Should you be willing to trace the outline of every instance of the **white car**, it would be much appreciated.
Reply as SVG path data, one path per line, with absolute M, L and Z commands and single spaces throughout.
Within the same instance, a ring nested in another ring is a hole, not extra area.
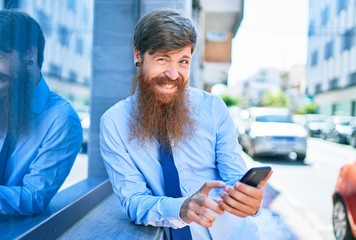
M 307 138 L 308 136 L 306 130 L 300 125 L 294 122 L 293 121 L 288 109 L 282 108 L 253 108 L 249 110 L 250 115 L 247 126 L 239 138 L 241 144 L 248 154 L 253 157 L 258 155 L 261 156 L 288 155 L 294 152 L 297 160 L 304 161 L 307 149 Z

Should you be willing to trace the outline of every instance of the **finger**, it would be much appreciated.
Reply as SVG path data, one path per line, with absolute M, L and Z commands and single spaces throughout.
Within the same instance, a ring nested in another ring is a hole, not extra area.
M 273 173 L 272 169 L 267 176 L 259 183 L 258 188 L 263 188 L 265 186 L 272 175 Z
M 260 205 L 260 201 L 259 200 L 247 195 L 232 188 L 231 187 L 231 191 L 226 192 L 222 192 L 220 195 L 224 202 L 233 208 L 243 208 L 246 210 L 242 210 L 248 213 L 253 212 L 254 212 L 254 209 L 258 209 Z
M 243 211 L 249 214 L 251 213 L 255 213 L 260 207 L 263 196 L 263 190 L 241 183 L 238 183 L 236 188 L 235 186 L 235 188 L 228 186 L 225 187 L 225 191 L 221 194 L 226 194 L 226 196 L 224 195 L 224 199 L 223 200 L 229 205 L 234 208 L 237 208 L 243 206 L 247 206 L 241 211 Z
M 205 207 L 206 208 L 210 209 L 216 213 L 220 215 L 223 214 L 223 210 L 220 208 L 218 203 L 213 199 L 209 197 L 208 197 L 206 198 L 205 198 L 203 203 L 201 205 Z
M 232 197 L 231 199 L 228 194 L 222 192 L 221 197 L 224 200 L 220 202 L 220 207 L 226 211 L 236 216 L 243 217 L 249 216 L 254 214 L 255 212 L 250 208 L 249 208 L 241 203 L 240 203 L 236 201 L 232 201 Z
M 204 218 L 195 213 L 192 212 L 192 214 L 190 214 L 189 218 L 194 222 L 204 227 L 211 227 L 212 225 L 212 221 L 206 220 L 208 219 L 204 217 Z
M 228 186 L 227 186 L 223 189 L 232 197 L 241 202 L 246 202 L 257 201 L 263 198 L 263 193 L 262 189 L 259 189 L 240 182 L 237 182 L 234 187 Z
M 221 181 L 208 181 L 206 182 L 205 182 L 203 186 L 199 189 L 199 192 L 207 196 L 208 196 L 211 189 L 218 188 L 223 188 L 225 185 L 225 183 Z
M 215 220 L 215 216 L 205 208 L 201 208 L 197 213 L 197 215 L 210 222 L 214 222 Z

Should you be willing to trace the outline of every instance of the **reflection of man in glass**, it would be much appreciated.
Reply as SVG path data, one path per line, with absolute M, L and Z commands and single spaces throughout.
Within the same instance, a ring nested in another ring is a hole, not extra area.
M 0 150 L 0 214 L 19 215 L 31 215 L 41 212 L 60 188 L 67 176 L 80 149 L 82 141 L 82 131 L 79 119 L 75 111 L 68 102 L 49 89 L 41 73 L 45 41 L 42 30 L 37 22 L 27 14 L 16 10 L 0 10 Z

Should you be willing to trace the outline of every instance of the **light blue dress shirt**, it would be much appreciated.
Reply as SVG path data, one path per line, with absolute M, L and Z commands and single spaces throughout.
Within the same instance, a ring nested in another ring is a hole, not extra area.
M 32 111 L 35 115 L 35 119 L 30 129 L 30 133 L 25 136 L 21 133 L 14 151 L 10 156 L 6 165 L 5 174 L 5 184 L 0 187 L 0 214 L 19 215 L 31 215 L 41 212 L 46 206 L 62 185 L 70 171 L 77 155 L 80 150 L 82 142 L 82 129 L 78 115 L 69 103 L 54 92 L 50 91 L 42 76 L 35 88 L 35 93 L 34 97 L 35 101 Z
M 121 101 L 112 107 L 102 116 L 100 126 L 100 141 L 101 151 L 112 186 L 129 218 L 137 224 L 167 227 L 180 228 L 186 225 L 179 217 L 179 211 L 185 199 L 199 190 L 204 183 L 209 180 L 221 180 L 228 184 L 232 185 L 241 178 L 246 171 L 246 166 L 241 156 L 241 148 L 237 141 L 236 129 L 226 106 L 220 97 L 212 95 L 202 90 L 190 88 L 189 93 L 191 111 L 196 123 L 196 131 L 193 137 L 173 150 L 175 164 L 178 171 L 183 198 L 176 198 L 164 197 L 164 185 L 159 153 L 159 146 L 157 142 L 143 147 L 134 140 L 129 140 L 129 132 L 130 112 L 136 99 L 135 95 Z M 194 223 L 190 224 L 192 235 L 194 240 L 213 239 L 219 240 L 254 239 L 259 239 L 258 230 L 251 217 L 239 218 L 226 212 L 222 215 L 217 215 L 212 227 L 208 229 Z M 222 189 L 210 191 L 210 196 L 218 197 Z

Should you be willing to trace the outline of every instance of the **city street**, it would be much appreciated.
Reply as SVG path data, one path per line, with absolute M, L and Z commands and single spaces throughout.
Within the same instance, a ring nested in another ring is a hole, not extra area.
M 309 138 L 308 143 L 308 151 L 305 163 L 296 162 L 287 158 L 256 158 L 254 162 L 246 155 L 244 155 L 250 167 L 257 165 L 270 165 L 273 169 L 274 173 L 270 181 L 271 184 L 279 193 L 288 204 L 289 207 L 287 211 L 281 204 L 274 204 L 274 210 L 283 216 L 296 217 L 291 214 L 291 210 L 295 215 L 299 215 L 300 222 L 317 232 L 319 237 L 326 240 L 334 239 L 332 224 L 332 194 L 340 167 L 344 164 L 356 160 L 356 150 L 350 146 L 337 143 L 316 138 Z M 304 236 L 298 235 L 299 239 L 306 240 L 315 238 L 310 238 L 304 229 L 298 229 L 297 223 L 288 219 L 284 219 L 294 231 L 300 231 Z

